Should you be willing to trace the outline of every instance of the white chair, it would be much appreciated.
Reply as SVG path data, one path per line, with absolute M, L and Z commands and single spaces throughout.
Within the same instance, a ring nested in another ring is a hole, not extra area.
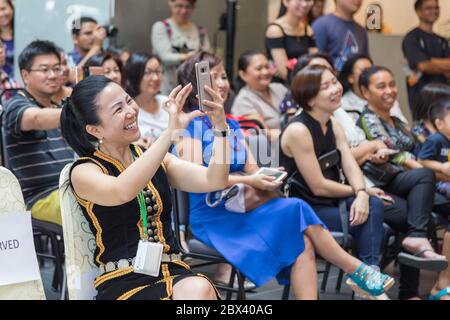
M 94 281 L 100 272 L 94 262 L 94 252 L 96 245 L 95 237 L 91 232 L 87 221 L 82 212 L 80 207 L 75 198 L 74 193 L 69 183 L 69 175 L 71 164 L 67 164 L 61 173 L 59 185 L 63 232 L 64 237 L 65 257 L 67 277 L 67 284 L 70 300 L 93 300 L 97 293 L 94 287 Z
M 20 186 L 18 181 L 14 175 L 10 171 L 3 167 L 0 167 L 0 214 L 5 213 L 16 213 L 25 212 L 26 208 Z M 36 280 L 12 285 L 0 286 L 0 300 L 45 300 L 46 298 L 43 287 L 42 281 L 39 277 L 39 280 Z

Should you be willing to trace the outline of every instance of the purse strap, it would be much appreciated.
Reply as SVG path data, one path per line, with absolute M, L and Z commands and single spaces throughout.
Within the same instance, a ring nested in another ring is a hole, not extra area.
M 342 229 L 343 235 L 343 240 L 342 247 L 346 249 L 348 242 L 348 236 L 349 232 L 348 228 L 349 218 L 349 214 L 347 208 L 346 201 L 344 200 L 339 200 L 339 212 L 341 220 Z

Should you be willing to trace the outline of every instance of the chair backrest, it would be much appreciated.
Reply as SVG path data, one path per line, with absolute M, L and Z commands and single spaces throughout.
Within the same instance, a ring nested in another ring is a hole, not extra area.
M 94 286 L 94 281 L 99 273 L 98 267 L 94 263 L 94 252 L 96 245 L 95 237 L 90 230 L 89 225 L 81 210 L 81 209 L 75 198 L 74 193 L 69 183 L 69 175 L 71 164 L 67 164 L 61 173 L 59 184 L 62 221 L 66 262 L 67 284 L 70 300 L 92 300 L 98 294 Z
M 189 193 L 185 192 L 175 189 L 172 190 L 173 200 L 173 218 L 174 228 L 176 240 L 180 248 L 183 249 L 181 245 L 180 234 L 180 225 L 184 225 L 187 231 L 189 224 L 190 203 L 189 200 Z
M 18 181 L 14 175 L 10 171 L 3 167 L 0 167 L 0 214 L 5 213 L 18 213 L 26 211 L 23 195 Z M 0 300 L 44 300 L 46 299 L 41 279 L 12 285 L 0 286 Z

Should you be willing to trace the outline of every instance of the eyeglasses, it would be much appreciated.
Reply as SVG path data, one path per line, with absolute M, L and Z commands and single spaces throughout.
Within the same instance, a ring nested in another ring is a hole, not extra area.
M 184 9 L 188 10 L 192 10 L 194 9 L 194 5 L 189 5 L 191 4 L 186 5 L 182 4 L 175 4 L 173 5 L 175 9 L 180 10 Z
M 120 74 L 121 72 L 119 68 L 115 68 L 113 69 L 105 69 L 104 72 L 106 74 L 114 73 L 116 74 Z
M 57 67 L 50 68 L 46 67 L 42 67 L 37 69 L 30 69 L 27 71 L 32 72 L 38 72 L 43 74 L 47 76 L 50 76 L 52 73 L 57 76 L 63 75 L 64 71 L 64 70 L 61 66 L 57 66 Z
M 162 75 L 162 71 L 159 69 L 152 70 L 148 69 L 144 71 L 144 76 L 148 76 L 153 75 L 158 76 L 158 77 Z
M 301 4 L 305 4 L 310 5 L 314 4 L 314 0 L 293 0 L 296 2 Z

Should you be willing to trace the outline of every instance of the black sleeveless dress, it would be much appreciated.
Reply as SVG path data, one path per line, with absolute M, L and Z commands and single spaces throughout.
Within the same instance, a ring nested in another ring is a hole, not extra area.
M 289 124 L 298 122 L 304 124 L 310 132 L 313 140 L 315 154 L 318 159 L 322 156 L 332 151 L 336 150 L 336 142 L 331 119 L 327 122 L 327 131 L 324 136 L 320 123 L 310 116 L 307 112 L 304 111 L 292 119 Z M 305 187 L 303 188 L 298 188 L 295 184 L 291 186 L 290 195 L 304 200 L 313 206 L 317 205 L 324 206 L 338 206 L 338 199 L 327 198 L 315 196 L 298 170 L 294 158 L 287 156 L 283 151 L 280 143 L 280 165 L 286 169 L 289 178 L 292 176 Z M 322 171 L 325 178 L 333 181 L 340 182 L 340 175 L 338 167 L 331 167 Z M 280 137 L 280 142 L 283 135 L 286 129 L 284 129 Z
M 295 36 L 287 35 L 284 30 L 282 26 L 276 23 L 272 23 L 267 26 L 274 25 L 278 27 L 282 30 L 283 37 L 277 38 L 265 38 L 265 44 L 266 48 L 267 56 L 270 60 L 274 60 L 271 54 L 271 49 L 285 49 L 288 59 L 288 60 L 301 57 L 303 55 L 309 53 L 309 49 L 316 47 L 316 43 L 314 37 L 308 35 L 307 24 L 305 24 L 304 35 L 302 36 Z M 284 83 L 284 81 L 278 77 L 274 77 L 274 81 Z
M 109 262 L 116 262 L 122 259 L 130 260 L 136 256 L 138 244 L 144 233 L 139 203 L 137 197 L 129 202 L 118 206 L 106 207 L 84 200 L 75 195 L 85 217 L 96 240 L 96 246 L 94 254 L 94 262 L 98 267 L 104 266 Z M 206 277 L 192 272 L 187 264 L 181 261 L 162 262 L 158 278 L 134 272 L 132 265 L 127 268 L 105 273 L 95 279 L 94 285 L 98 292 L 97 299 L 101 300 L 154 299 L 171 299 L 173 292 L 173 286 L 179 281 L 187 277 L 198 276 Z M 167 254 L 176 254 L 180 252 L 175 240 L 171 225 L 171 216 L 172 204 L 170 188 L 164 168 L 161 166 L 148 184 L 144 191 L 147 208 L 148 229 L 149 241 L 162 243 L 164 247 L 163 252 Z M 96 151 L 91 158 L 81 158 L 74 163 L 71 170 L 82 163 L 91 162 L 100 167 L 104 173 L 117 178 L 126 168 L 118 161 L 100 151 Z M 136 158 L 142 155 L 142 151 L 137 145 L 130 145 L 131 151 Z

